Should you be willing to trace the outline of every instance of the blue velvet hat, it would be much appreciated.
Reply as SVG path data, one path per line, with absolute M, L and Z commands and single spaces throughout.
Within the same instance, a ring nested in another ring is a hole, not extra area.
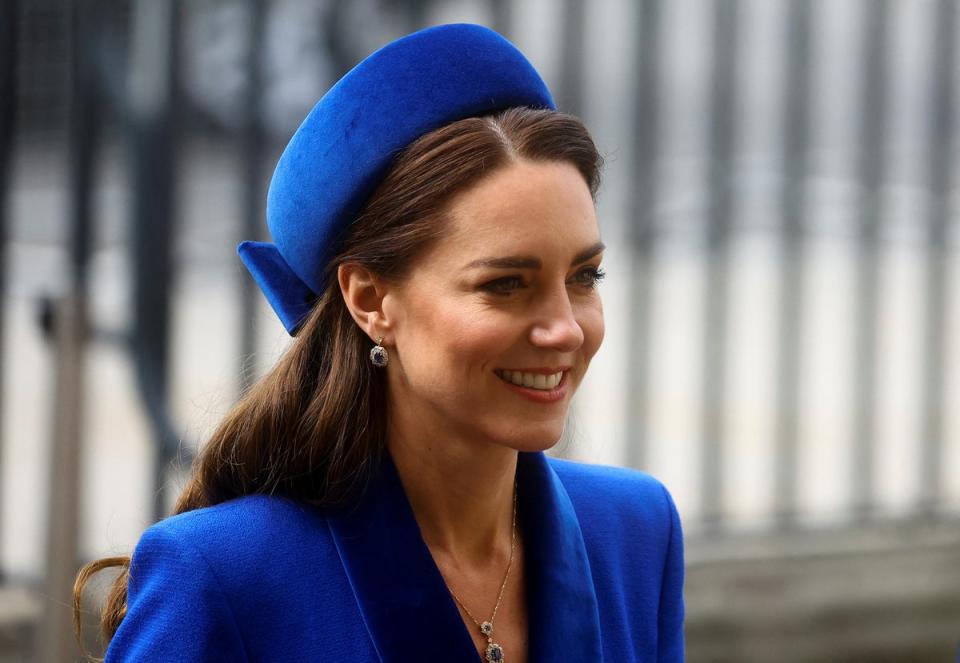
M 319 100 L 288 143 L 275 169 L 268 193 L 266 213 L 272 243 L 244 241 L 237 252 L 292 336 L 323 290 L 326 266 L 335 253 L 337 239 L 384 177 L 397 153 L 423 134 L 457 120 L 515 106 L 557 109 L 547 86 L 523 54 L 506 39 L 486 27 L 469 24 L 448 24 L 424 29 L 387 44 L 356 65 Z

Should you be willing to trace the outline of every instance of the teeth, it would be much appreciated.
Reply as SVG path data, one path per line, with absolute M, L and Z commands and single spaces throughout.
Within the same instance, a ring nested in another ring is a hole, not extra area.
M 504 370 L 498 373 L 504 379 L 516 385 L 541 390 L 549 390 L 555 388 L 562 381 L 563 371 L 550 375 L 537 374 L 514 371 Z

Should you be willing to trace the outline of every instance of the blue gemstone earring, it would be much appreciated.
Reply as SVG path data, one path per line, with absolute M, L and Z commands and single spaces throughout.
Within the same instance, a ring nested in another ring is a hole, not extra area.
M 377 345 L 370 350 L 370 359 L 374 366 L 381 368 L 387 365 L 388 361 L 388 354 L 386 349 L 381 344 L 383 338 L 381 335 L 377 340 Z

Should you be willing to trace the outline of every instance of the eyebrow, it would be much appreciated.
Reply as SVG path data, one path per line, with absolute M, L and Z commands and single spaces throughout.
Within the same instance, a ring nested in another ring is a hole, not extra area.
M 483 267 L 488 268 L 511 269 L 538 269 L 542 267 L 541 259 L 530 256 L 504 256 L 506 257 L 486 258 L 474 260 L 467 265 L 466 269 Z M 571 266 L 587 261 L 601 252 L 606 248 L 603 242 L 598 242 L 576 254 L 571 262 Z

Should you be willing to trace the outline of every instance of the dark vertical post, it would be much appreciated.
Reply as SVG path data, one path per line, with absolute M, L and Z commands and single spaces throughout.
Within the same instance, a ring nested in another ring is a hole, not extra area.
M 264 141 L 262 117 L 262 66 L 261 68 L 265 12 L 263 0 L 248 0 L 247 8 L 249 24 L 248 41 L 248 84 L 244 106 L 246 113 L 243 138 L 244 192 L 242 238 L 255 239 L 263 235 L 265 208 L 263 178 L 263 147 Z M 244 274 L 242 279 L 241 302 L 241 387 L 246 389 L 254 379 L 252 359 L 255 353 L 257 332 L 256 317 L 258 291 L 253 280 Z
M 633 182 L 629 204 L 628 229 L 631 252 L 631 282 L 629 306 L 628 365 L 628 402 L 626 410 L 625 442 L 626 462 L 630 467 L 643 468 L 647 459 L 647 416 L 649 401 L 650 314 L 652 283 L 654 278 L 655 240 L 657 229 L 655 210 L 658 179 L 658 138 L 659 124 L 661 0 L 643 0 L 637 4 L 637 22 L 636 82 L 634 89 L 633 141 L 631 146 Z
M 10 171 L 14 146 L 14 125 L 16 113 L 17 92 L 18 16 L 18 0 L 10 0 L 6 2 L 0 2 L 0 357 L 5 351 L 4 333 L 4 314 L 6 298 L 6 263 L 8 190 L 10 185 Z M 0 398 L 0 477 L 3 473 L 3 421 L 2 417 L 3 403 Z M 3 579 L 4 571 L 0 566 L 0 583 Z M 0 531 L 2 531 L 2 520 L 0 520 Z
M 873 505 L 875 452 L 876 374 L 880 262 L 880 231 L 882 220 L 882 193 L 886 168 L 885 152 L 887 79 L 886 54 L 888 50 L 889 0 L 876 0 L 864 5 L 862 67 L 862 77 L 858 172 L 860 183 L 860 217 L 858 227 L 858 247 L 855 307 L 854 393 L 853 450 L 851 477 L 853 508 L 858 517 L 867 517 Z
M 946 329 L 950 317 L 948 309 L 950 298 L 948 272 L 949 242 L 951 227 L 951 188 L 955 174 L 953 151 L 955 141 L 957 28 L 957 6 L 954 0 L 939 0 L 936 7 L 933 30 L 934 67 L 929 135 L 929 155 L 930 203 L 927 224 L 927 247 L 924 330 L 921 437 L 921 455 L 919 508 L 929 511 L 935 509 L 942 496 L 942 477 L 940 469 L 943 453 L 946 371 L 949 335 Z
M 322 27 L 327 47 L 327 54 L 331 61 L 332 77 L 335 81 L 343 76 L 354 64 L 356 54 L 352 52 L 349 43 L 350 36 L 344 28 L 345 18 L 351 0 L 331 0 L 324 18 Z
M 408 31 L 418 30 L 426 27 L 428 18 L 429 0 L 406 0 L 407 11 L 408 15 L 409 27 Z
M 556 99 L 558 107 L 563 111 L 582 118 L 583 110 L 583 96 L 585 24 L 585 0 L 564 0 L 562 14 L 561 60 L 559 86 L 559 92 Z
M 134 87 L 131 91 L 131 146 L 133 198 L 132 234 L 135 278 L 133 350 L 139 383 L 153 428 L 155 456 L 154 516 L 157 520 L 164 515 L 166 498 L 165 475 L 168 462 L 175 457 L 178 441 L 169 420 L 168 397 L 168 373 L 170 298 L 173 271 L 171 257 L 176 229 L 175 216 L 176 115 L 178 88 L 178 0 L 137 0 L 133 6 L 133 44 Z
M 736 69 L 739 2 L 735 0 L 716 0 L 714 18 L 709 129 L 709 205 L 706 238 L 707 279 L 704 304 L 703 351 L 704 355 L 701 436 L 701 510 L 705 526 L 709 528 L 718 524 L 723 515 L 722 461 L 724 457 L 724 415 L 727 366 L 726 347 L 729 299 L 729 244 L 733 207 L 732 188 L 735 135 Z
M 490 8 L 492 20 L 491 28 L 508 39 L 511 39 L 511 14 L 510 9 L 511 3 L 506 0 L 490 0 Z
M 783 175 L 781 204 L 782 216 L 779 283 L 780 289 L 778 320 L 778 351 L 776 371 L 776 405 L 774 471 L 774 511 L 780 524 L 788 524 L 795 517 L 797 492 L 797 449 L 801 346 L 800 339 L 803 320 L 805 247 L 804 243 L 808 137 L 809 131 L 811 4 L 808 0 L 791 0 L 787 13 L 785 52 Z
M 38 661 L 65 661 L 74 659 L 76 647 L 72 634 L 71 591 L 79 557 L 79 501 L 84 399 L 84 346 L 87 324 L 87 279 L 92 233 L 92 188 L 95 170 L 97 139 L 96 83 L 91 62 L 93 38 L 92 31 L 96 25 L 92 4 L 83 0 L 74 0 L 68 4 L 66 15 L 69 22 L 70 56 L 68 136 L 70 259 L 68 288 L 57 300 L 54 316 L 56 369 L 52 419 L 54 423 L 51 456 L 49 517 L 46 550 L 45 598 L 48 602 L 38 634 Z

